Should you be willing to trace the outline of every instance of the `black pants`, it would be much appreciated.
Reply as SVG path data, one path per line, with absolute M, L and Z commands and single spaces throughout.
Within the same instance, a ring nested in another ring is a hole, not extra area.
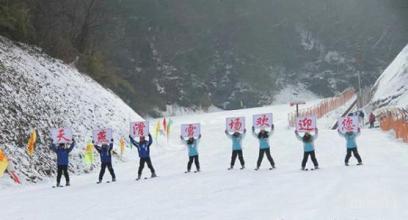
M 374 128 L 374 122 L 370 122 L 370 128 Z
M 190 171 L 191 169 L 191 168 L 193 161 L 194 161 L 196 168 L 199 172 L 200 169 L 199 156 L 197 155 L 195 156 L 190 156 L 189 159 L 187 167 L 187 170 Z
M 351 157 L 352 152 L 354 156 L 360 164 L 362 162 L 362 160 L 358 152 L 357 148 L 353 148 L 351 149 L 347 149 L 347 153 L 345 159 L 345 163 L 348 163 L 350 158 L 351 158 Z
M 101 169 L 99 175 L 99 181 L 102 181 L 106 168 L 107 167 L 112 177 L 112 179 L 116 179 L 115 174 L 113 169 L 112 164 L 111 162 L 102 162 L 101 167 Z
M 276 166 L 275 165 L 274 161 L 270 153 L 270 149 L 269 148 L 267 149 L 260 149 L 259 154 L 258 160 L 257 163 L 257 167 L 259 168 L 262 162 L 264 155 L 265 153 L 272 167 Z
M 64 176 L 67 184 L 68 183 L 70 182 L 68 171 L 68 166 L 66 165 L 58 165 L 57 172 L 57 185 L 61 184 L 60 183 L 61 177 L 64 172 Z
M 310 156 L 313 163 L 315 167 L 318 167 L 318 163 L 315 155 L 315 151 L 310 151 L 312 152 L 304 152 L 304 155 L 301 166 L 303 167 L 301 168 L 305 168 L 306 165 L 309 157 Z
M 138 175 L 141 175 L 144 168 L 145 163 L 147 163 L 147 165 L 150 170 L 152 174 L 156 172 L 155 171 L 152 165 L 152 163 L 150 157 L 148 158 L 140 158 L 139 168 L 138 173 Z
M 237 156 L 238 156 L 241 166 L 244 166 L 245 162 L 244 161 L 243 154 L 242 150 L 233 150 L 232 152 L 231 163 L 231 167 L 233 167 L 235 163 Z

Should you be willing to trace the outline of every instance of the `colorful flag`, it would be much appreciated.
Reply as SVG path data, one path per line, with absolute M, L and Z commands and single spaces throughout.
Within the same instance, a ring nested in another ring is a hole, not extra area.
M 27 148 L 27 152 L 30 157 L 32 157 L 34 153 L 36 145 L 37 135 L 35 130 L 33 128 L 33 130 L 28 141 Z
M 94 161 L 94 148 L 93 144 L 89 143 L 90 144 L 87 144 L 85 151 L 84 162 L 88 165 L 92 165 Z
M 157 142 L 158 136 L 160 132 L 160 121 L 157 121 L 154 131 L 155 133 L 154 132 L 156 142 Z
M 8 160 L 6 156 L 0 148 L 0 177 L 2 177 L 4 173 L 8 166 Z
M 167 129 L 167 125 L 166 118 L 163 118 L 163 130 L 165 133 Z
M 168 121 L 167 128 L 167 138 L 168 138 L 170 134 L 171 128 L 173 122 L 170 118 Z
M 120 153 L 122 157 L 123 155 L 123 154 L 125 150 L 126 143 L 124 138 L 122 136 L 119 141 Z

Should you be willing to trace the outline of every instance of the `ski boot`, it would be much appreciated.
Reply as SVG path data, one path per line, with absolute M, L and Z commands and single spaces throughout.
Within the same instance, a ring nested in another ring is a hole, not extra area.
M 141 174 L 138 174 L 138 178 L 137 176 L 136 181 L 140 180 L 141 178 Z
M 70 182 L 66 182 L 66 186 L 70 186 Z
M 232 166 L 228 168 L 228 170 L 232 170 L 233 168 L 233 166 Z
M 241 168 L 240 167 L 241 170 L 245 169 L 245 166 L 243 164 Z
M 152 173 L 151 176 L 151 178 L 154 178 L 158 176 L 154 173 Z
M 362 162 L 358 162 L 357 165 L 360 166 L 364 164 Z
M 253 170 L 258 171 L 259 169 L 259 167 L 257 167 Z
M 112 178 L 112 182 L 116 182 L 116 178 Z

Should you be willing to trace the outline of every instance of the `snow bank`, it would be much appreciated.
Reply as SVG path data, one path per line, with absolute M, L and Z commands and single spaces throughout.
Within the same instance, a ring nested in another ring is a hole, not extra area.
M 75 69 L 63 63 L 44 54 L 37 48 L 30 47 L 26 45 L 17 45 L 5 38 L 0 37 L 0 135 L 0 147 L 13 159 L 19 174 L 34 182 L 45 176 L 52 175 L 55 170 L 55 155 L 48 150 L 49 129 L 53 127 L 71 127 L 78 144 L 71 157 L 72 165 L 70 169 L 77 172 L 85 169 L 79 155 L 85 145 L 86 139 L 90 139 L 93 129 L 105 127 L 113 128 L 115 132 L 114 137 L 117 141 L 119 136 L 128 134 L 129 121 L 142 118 L 138 115 L 117 96 L 104 88 L 89 77 L 80 73 Z M 31 161 L 25 153 L 24 145 L 27 143 L 28 133 L 32 129 L 36 129 L 39 136 L 36 155 Z
M 408 107 L 408 44 L 387 68 L 375 83 L 374 87 L 376 90 L 373 97 L 371 102 L 374 106 L 378 107 L 387 106 L 385 105 L 400 107 Z

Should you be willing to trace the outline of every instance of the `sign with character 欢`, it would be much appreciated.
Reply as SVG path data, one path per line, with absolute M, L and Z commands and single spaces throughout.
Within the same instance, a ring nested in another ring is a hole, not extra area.
M 253 115 L 253 126 L 255 129 L 259 129 L 270 128 L 273 126 L 273 115 L 272 113 L 269 113 L 265 114 L 261 114 Z

